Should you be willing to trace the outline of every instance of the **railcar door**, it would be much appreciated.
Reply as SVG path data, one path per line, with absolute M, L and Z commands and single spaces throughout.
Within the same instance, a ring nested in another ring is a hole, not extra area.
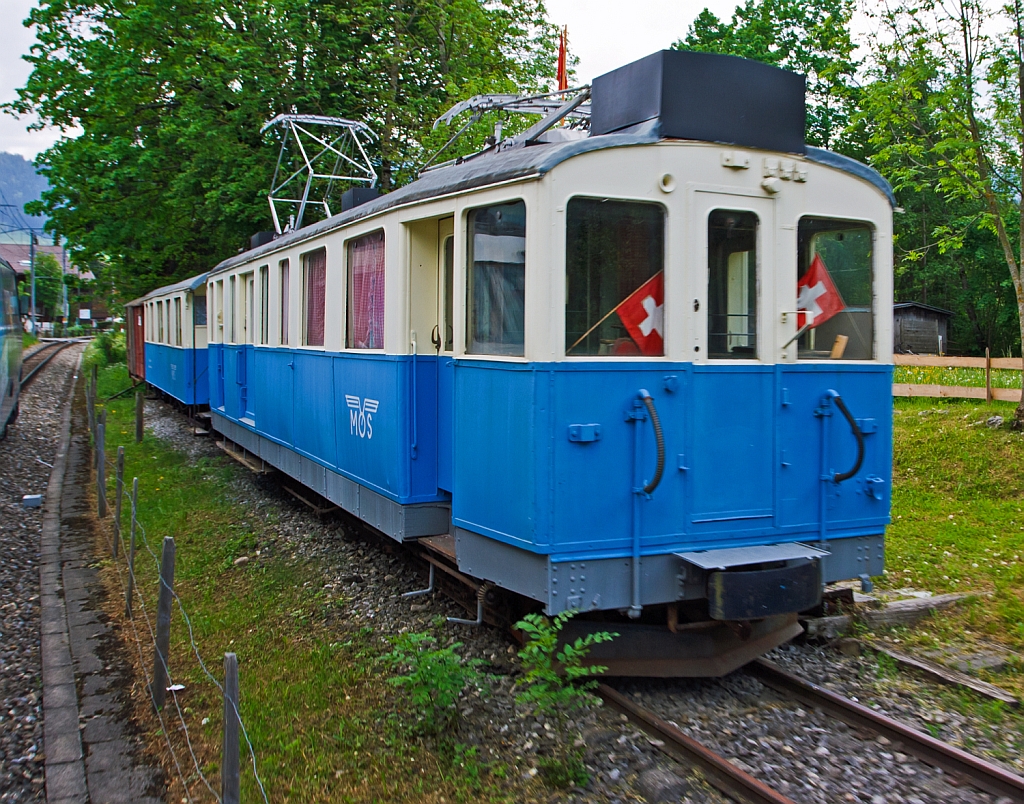
M 453 347 L 454 335 L 453 326 L 454 304 L 454 218 L 448 218 L 438 221 L 438 241 L 439 255 L 437 322 L 433 340 L 438 353 L 437 363 L 438 469 L 438 487 L 451 493 L 452 487 L 454 446 L 453 441 L 454 407 L 454 366 Z
M 696 324 L 690 425 L 687 429 L 688 530 L 709 545 L 726 544 L 738 538 L 757 538 L 774 526 L 773 452 L 774 444 L 773 369 L 770 336 L 772 307 L 769 296 L 775 262 L 774 204 L 770 199 L 696 191 L 690 242 L 700 246 L 697 255 L 705 270 L 694 271 L 698 284 L 694 289 Z

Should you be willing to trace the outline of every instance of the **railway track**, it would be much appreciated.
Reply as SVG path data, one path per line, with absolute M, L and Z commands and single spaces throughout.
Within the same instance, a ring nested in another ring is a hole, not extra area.
M 939 768 L 959 783 L 965 783 L 997 797 L 1002 801 L 1024 802 L 1024 778 L 851 700 L 788 672 L 769 660 L 759 659 L 747 666 L 745 670 L 781 696 L 818 710 L 857 729 L 867 730 L 891 742 L 928 765 Z M 597 692 L 607 705 L 627 716 L 635 725 L 664 744 L 664 750 L 701 769 L 711 784 L 734 799 L 755 804 L 796 804 L 792 799 L 757 779 L 724 757 L 684 733 L 674 725 L 607 684 L 600 684 Z
M 28 356 L 23 362 L 20 388 L 22 392 L 26 390 L 34 379 L 51 360 L 65 348 L 80 341 L 74 340 L 48 342 Z

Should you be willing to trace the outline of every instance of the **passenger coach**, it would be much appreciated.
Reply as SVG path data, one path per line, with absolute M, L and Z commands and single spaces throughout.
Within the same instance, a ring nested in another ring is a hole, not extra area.
M 880 574 L 889 512 L 891 463 L 892 190 L 874 170 L 841 156 L 805 146 L 803 77 L 732 57 L 664 51 L 602 77 L 593 83 L 589 131 L 544 126 L 425 175 L 405 187 L 223 262 L 208 277 L 212 426 L 230 439 L 399 541 L 451 533 L 457 571 L 539 602 L 549 614 L 574 609 L 640 621 L 599 659 L 615 672 L 631 669 L 616 658 L 659 634 L 672 634 L 648 672 L 682 675 L 722 673 L 800 632 L 795 613 L 818 603 L 823 583 Z M 150 345 L 184 343 L 167 301 L 155 300 L 147 308 L 147 380 Z
M 206 284 L 207 274 L 203 274 L 159 289 L 126 304 L 127 334 L 127 351 L 129 374 L 135 379 L 144 381 L 186 406 L 201 407 L 209 404 Z

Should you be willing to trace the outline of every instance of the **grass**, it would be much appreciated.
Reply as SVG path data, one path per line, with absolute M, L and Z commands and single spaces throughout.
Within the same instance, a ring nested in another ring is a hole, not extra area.
M 126 479 L 139 476 L 139 518 L 155 554 L 165 535 L 175 536 L 177 552 L 175 588 L 190 615 L 196 641 L 212 673 L 220 679 L 224 651 L 236 652 L 240 666 L 241 708 L 270 802 L 402 802 L 503 801 L 515 796 L 501 779 L 509 774 L 508 767 L 487 765 L 451 736 L 432 741 L 411 739 L 401 720 L 381 655 L 388 647 L 372 630 L 329 621 L 332 610 L 345 602 L 321 596 L 320 570 L 285 550 L 278 554 L 272 534 L 275 522 L 274 510 L 244 511 L 227 490 L 244 472 L 226 458 L 190 460 L 148 433 L 141 445 L 133 444 L 133 399 L 128 397 L 108 403 L 107 454 L 114 457 L 118 445 L 125 446 Z M 217 790 L 223 708 L 218 691 L 198 667 L 178 608 L 173 613 L 170 664 L 175 682 L 186 686 L 178 695 L 200 766 Z M 208 793 L 195 772 L 178 728 L 173 703 L 168 697 L 169 727 L 193 795 L 204 801 Z M 155 560 L 140 546 L 135 567 L 152 620 L 157 589 Z M 99 369 L 99 397 L 109 396 L 129 385 L 124 365 Z M 151 744 L 167 758 L 166 746 L 142 693 L 135 695 Z M 243 742 L 242 800 L 261 800 Z M 152 646 L 140 618 L 144 662 L 151 662 Z M 115 566 L 106 561 L 107 582 L 120 593 Z M 184 790 L 175 783 L 168 800 L 181 800 Z M 111 614 L 119 617 L 119 595 L 111 595 Z M 244 568 L 232 564 L 242 554 L 253 558 Z M 122 632 L 131 640 L 130 625 Z
M 1020 470 L 1024 456 L 1024 436 L 1009 429 L 1016 405 L 1009 403 L 980 404 L 973 400 L 942 400 L 939 407 L 933 399 L 899 399 L 894 401 L 894 453 L 892 523 L 886 534 L 887 572 L 880 584 L 893 589 L 909 587 L 937 592 L 967 592 L 979 595 L 961 607 L 932 617 L 926 627 L 903 635 L 903 639 L 923 648 L 938 647 L 951 642 L 966 646 L 986 640 L 996 640 L 1018 651 L 1024 648 L 1024 475 Z M 985 420 L 998 414 L 1006 420 L 1001 428 L 990 429 Z M 1020 674 L 1001 681 L 1024 693 Z
M 926 384 L 961 387 L 985 387 L 985 372 L 982 368 L 932 367 L 895 366 L 893 383 Z M 990 374 L 993 388 L 1020 389 L 1022 384 L 1021 370 L 993 369 Z

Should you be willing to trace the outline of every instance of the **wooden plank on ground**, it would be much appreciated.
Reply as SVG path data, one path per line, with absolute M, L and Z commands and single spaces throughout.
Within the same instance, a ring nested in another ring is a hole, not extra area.
M 1020 703 L 1016 697 L 999 687 L 972 677 L 953 669 L 945 667 L 923 658 L 911 656 L 874 640 L 867 640 L 868 646 L 874 650 L 888 655 L 903 667 L 926 675 L 942 683 L 969 689 L 991 699 L 1000 701 L 1012 708 L 1018 708 Z
M 893 383 L 892 394 L 897 397 L 957 398 L 985 400 L 986 396 L 986 389 L 981 387 L 943 386 L 939 385 L 923 384 Z M 1021 398 L 1021 389 L 992 388 L 993 399 L 1004 401 L 1019 402 Z

